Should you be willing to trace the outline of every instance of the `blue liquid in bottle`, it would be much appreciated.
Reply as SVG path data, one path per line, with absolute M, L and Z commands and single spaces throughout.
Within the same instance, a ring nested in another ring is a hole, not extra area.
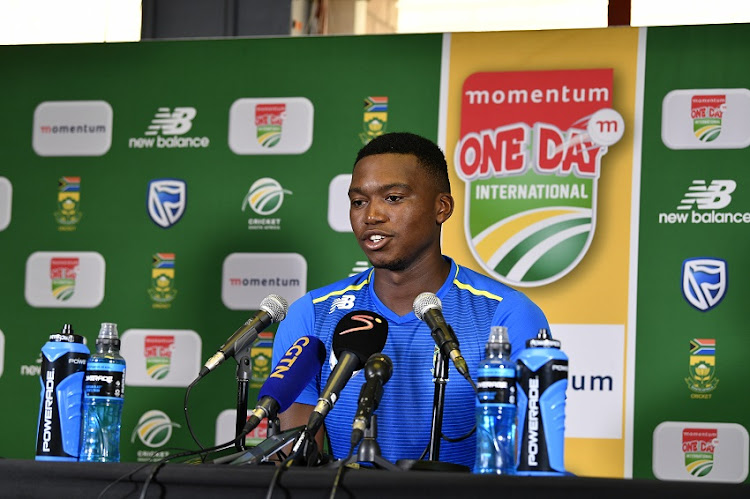
M 116 323 L 103 323 L 96 343 L 97 351 L 89 358 L 84 384 L 84 395 L 81 446 L 79 461 L 92 462 L 119 462 L 120 458 L 119 445 L 124 391 L 125 369 L 125 359 L 119 354 L 120 341 L 118 337 Z
M 486 356 L 481 362 L 477 371 L 477 382 L 478 396 L 476 405 L 477 449 L 473 472 L 479 474 L 515 474 L 516 389 L 516 364 L 510 360 L 510 342 L 508 341 L 507 328 L 500 326 L 493 326 L 486 347 Z

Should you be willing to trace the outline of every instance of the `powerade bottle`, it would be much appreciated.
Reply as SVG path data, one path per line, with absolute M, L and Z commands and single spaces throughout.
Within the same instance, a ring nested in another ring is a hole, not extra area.
M 89 360 L 84 383 L 84 404 L 80 456 L 79 460 L 87 462 L 119 462 L 120 458 L 119 446 L 125 375 L 125 359 L 119 354 L 120 344 L 116 323 L 102 323 L 96 343 L 96 353 L 92 354 Z
M 42 348 L 41 380 L 41 397 L 35 459 L 45 461 L 78 461 L 79 443 L 81 427 L 81 409 L 84 374 L 90 353 L 82 336 L 73 334 L 73 330 L 70 324 L 65 324 L 59 334 L 50 335 L 49 340 Z
M 564 467 L 564 436 L 566 391 L 568 383 L 568 357 L 560 350 L 561 342 L 553 339 L 547 329 L 540 329 L 537 337 L 527 341 L 527 348 L 521 351 L 518 356 L 519 378 L 518 406 L 519 412 L 519 457 L 517 475 L 568 475 Z
M 486 347 L 486 356 L 480 363 L 477 373 L 477 384 L 476 421 L 477 435 L 476 442 L 477 448 L 473 473 L 484 474 L 514 474 L 515 470 L 516 393 L 516 365 L 510 358 L 511 345 L 508 339 L 507 327 L 493 326 Z

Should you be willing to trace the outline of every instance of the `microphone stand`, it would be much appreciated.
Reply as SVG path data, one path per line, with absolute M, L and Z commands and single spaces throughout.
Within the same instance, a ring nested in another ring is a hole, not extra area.
M 377 415 L 371 414 L 368 425 L 365 430 L 364 434 L 364 438 L 360 444 L 356 455 L 353 454 L 343 461 L 337 462 L 338 466 L 345 466 L 354 463 L 369 463 L 374 465 L 378 468 L 390 471 L 403 471 L 403 469 L 393 464 L 382 457 L 380 448 L 377 442 Z
M 449 358 L 444 357 L 439 347 L 436 352 L 434 380 L 435 386 L 433 404 L 433 413 L 430 438 L 428 450 L 428 460 L 399 459 L 396 464 L 403 469 L 430 471 L 446 471 L 469 472 L 469 468 L 463 465 L 439 461 L 439 452 L 442 430 L 446 385 L 448 381 L 449 363 Z
M 252 344 L 233 356 L 237 364 L 236 378 L 237 380 L 237 390 L 236 423 L 235 435 L 238 436 L 242 431 L 247 420 L 249 379 L 250 381 L 252 366 L 250 352 Z M 238 451 L 246 451 L 245 438 L 240 441 L 236 442 L 235 446 Z

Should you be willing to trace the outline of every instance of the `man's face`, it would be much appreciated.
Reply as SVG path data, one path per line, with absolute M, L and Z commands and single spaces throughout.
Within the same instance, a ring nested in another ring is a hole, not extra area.
M 397 271 L 403 270 L 435 249 L 439 249 L 440 225 L 450 214 L 445 215 L 445 196 L 439 193 L 434 181 L 418 164 L 415 155 L 387 153 L 369 156 L 362 159 L 355 165 L 349 192 L 351 225 L 360 246 L 374 267 Z

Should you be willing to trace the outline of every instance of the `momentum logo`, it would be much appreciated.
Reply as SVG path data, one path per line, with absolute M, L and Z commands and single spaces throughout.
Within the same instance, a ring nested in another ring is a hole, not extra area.
M 227 308 L 234 310 L 257 310 L 261 302 L 268 294 L 275 293 L 281 295 L 290 303 L 306 294 L 307 263 L 302 255 L 295 253 L 231 253 L 224 261 L 222 271 L 222 300 Z
M 145 137 L 130 138 L 128 142 L 128 148 L 149 149 L 154 147 L 170 149 L 179 148 L 207 148 L 210 144 L 210 139 L 204 136 L 182 137 L 193 128 L 193 120 L 197 114 L 197 110 L 192 107 L 176 107 L 172 110 L 167 107 L 160 107 L 144 133 Z
M 34 118 L 32 144 L 35 152 L 40 156 L 102 156 L 111 148 L 113 113 L 111 105 L 104 101 L 47 101 L 38 105 L 34 113 Z

